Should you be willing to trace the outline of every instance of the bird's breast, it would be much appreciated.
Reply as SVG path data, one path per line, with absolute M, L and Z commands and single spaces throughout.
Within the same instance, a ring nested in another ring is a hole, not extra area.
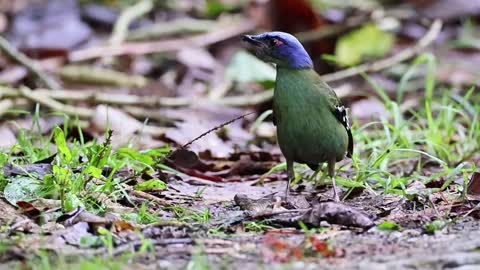
M 345 155 L 348 143 L 348 136 L 344 128 L 331 112 L 326 98 L 303 78 L 297 78 L 297 81 L 291 79 L 287 80 L 277 77 L 277 82 L 274 97 L 274 111 L 277 124 L 277 136 L 278 142 L 283 153 L 287 159 L 292 159 L 298 162 L 307 163 L 318 163 L 325 162 L 332 159 L 341 159 Z

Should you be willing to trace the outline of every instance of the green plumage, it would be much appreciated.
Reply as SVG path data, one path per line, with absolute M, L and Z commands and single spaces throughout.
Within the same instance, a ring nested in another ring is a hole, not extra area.
M 346 129 L 333 113 L 339 104 L 336 94 L 328 85 L 321 81 L 317 73 L 311 69 L 301 69 L 295 70 L 278 67 L 274 98 L 274 110 L 277 129 L 278 141 L 283 154 L 287 160 L 314 165 L 325 162 L 342 160 L 347 152 L 348 142 L 348 135 Z
M 279 144 L 287 162 L 288 183 L 286 194 L 287 199 L 290 182 L 294 177 L 293 163 L 297 162 L 306 164 L 315 171 L 314 178 L 318 172 L 319 164 L 328 163 L 328 171 L 332 181 L 335 201 L 339 200 L 336 190 L 334 173 L 335 163 L 343 159 L 346 155 L 351 157 L 353 150 L 353 140 L 345 108 L 341 106 L 338 98 L 335 93 L 327 84 L 323 82 L 313 68 L 313 62 L 301 43 L 293 35 L 283 32 L 268 32 L 256 36 L 246 35 L 242 39 L 253 48 L 257 56 L 265 61 L 276 64 L 277 72 L 273 106 L 274 116 L 274 122 L 277 126 L 277 135 Z
M 343 122 L 338 114 L 339 100 L 334 91 L 320 79 L 319 75 L 312 69 L 299 69 L 277 68 L 277 76 L 275 88 L 273 107 L 275 122 L 277 126 L 277 134 L 279 146 L 287 161 L 287 168 L 290 182 L 293 177 L 293 162 L 304 163 L 316 171 L 320 163 L 327 163 L 330 177 L 334 177 L 334 170 L 335 162 L 342 160 L 346 155 L 351 156 L 353 149 L 353 143 L 351 133 L 347 123 Z M 339 199 L 334 189 L 335 200 Z

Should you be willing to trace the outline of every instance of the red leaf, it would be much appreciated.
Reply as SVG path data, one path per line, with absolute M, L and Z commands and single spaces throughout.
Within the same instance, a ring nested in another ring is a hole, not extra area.
M 331 257 L 335 256 L 336 253 L 334 249 L 329 246 L 325 241 L 321 240 L 314 236 L 311 236 L 309 239 L 313 249 L 320 254 L 325 257 Z
M 472 176 L 470 180 L 468 185 L 467 192 L 470 195 L 480 195 L 480 174 L 479 172 L 475 172 Z
M 38 216 L 42 213 L 37 208 L 30 203 L 29 202 L 21 201 L 17 201 L 17 207 L 18 205 L 21 209 L 23 214 L 24 214 L 30 218 L 34 218 L 32 219 L 38 218 Z

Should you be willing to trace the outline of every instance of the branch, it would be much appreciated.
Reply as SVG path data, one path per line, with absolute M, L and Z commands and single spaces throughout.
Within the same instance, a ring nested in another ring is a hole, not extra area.
M 240 34 L 254 30 L 256 25 L 252 20 L 233 20 L 235 21 L 228 26 L 219 26 L 219 29 L 208 33 L 191 37 L 151 42 L 138 42 L 126 43 L 115 45 L 111 45 L 89 48 L 82 50 L 73 51 L 69 56 L 69 60 L 72 62 L 83 61 L 103 57 L 126 55 L 139 55 L 163 52 L 174 52 L 189 47 L 204 47 L 231 38 L 236 37 Z
M 132 6 L 124 10 L 119 17 L 114 26 L 113 32 L 110 40 L 110 44 L 118 44 L 122 43 L 125 39 L 128 33 L 128 27 L 135 19 L 140 17 L 151 11 L 153 7 L 153 4 L 151 0 L 144 0 L 139 2 Z
M 14 47 L 4 38 L 0 35 L 0 50 L 9 58 L 13 61 L 25 67 L 31 74 L 37 78 L 48 88 L 54 90 L 58 90 L 61 86 L 41 70 L 36 63 L 27 57 L 27 56 L 20 52 Z
M 10 99 L 0 100 L 0 116 L 2 116 L 4 114 L 15 105 L 15 104 L 14 100 Z
M 182 145 L 180 149 L 184 149 L 188 148 L 191 144 L 205 136 L 212 132 L 224 127 L 238 120 L 245 118 L 245 117 L 254 113 L 256 112 L 249 112 L 251 113 L 247 113 L 235 118 L 221 124 L 212 128 L 209 130 L 201 134 L 187 143 L 183 145 Z
M 91 118 L 95 114 L 94 110 L 86 108 L 80 107 L 76 107 L 69 105 L 64 104 L 52 99 L 51 98 L 36 91 L 33 91 L 26 87 L 19 88 L 19 93 L 24 97 L 34 102 L 45 106 L 56 112 L 61 112 L 70 115 L 78 116 L 84 118 Z M 50 91 L 53 92 L 55 91 Z
M 59 73 L 62 79 L 73 82 L 82 83 L 93 84 L 110 85 L 124 87 L 144 87 L 148 83 L 148 79 L 142 76 L 138 75 L 131 75 L 126 73 L 104 68 L 94 67 L 83 65 L 71 65 L 61 68 Z
M 62 101 L 81 102 L 79 101 L 114 105 L 124 105 L 152 107 L 184 107 L 190 105 L 191 101 L 185 98 L 156 97 L 154 96 L 142 96 L 123 94 L 102 93 L 102 92 L 90 90 L 65 90 L 51 91 L 47 89 L 36 89 L 34 92 L 40 96 L 44 96 L 47 98 Z M 0 97 L 12 98 L 22 96 L 18 91 L 18 89 L 8 87 L 0 86 Z
M 217 26 L 216 22 L 209 20 L 202 20 L 189 18 L 187 19 L 178 19 L 171 21 L 158 23 L 151 25 L 135 30 L 130 31 L 126 40 L 133 41 L 148 40 L 159 39 L 168 36 L 183 34 L 197 34 L 207 32 L 211 29 Z

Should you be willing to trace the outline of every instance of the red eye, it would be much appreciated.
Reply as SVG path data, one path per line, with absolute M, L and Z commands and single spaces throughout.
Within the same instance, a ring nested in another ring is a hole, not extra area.
M 270 41 L 271 46 L 280 46 L 284 44 L 284 42 L 278 39 L 274 38 L 273 37 Z

